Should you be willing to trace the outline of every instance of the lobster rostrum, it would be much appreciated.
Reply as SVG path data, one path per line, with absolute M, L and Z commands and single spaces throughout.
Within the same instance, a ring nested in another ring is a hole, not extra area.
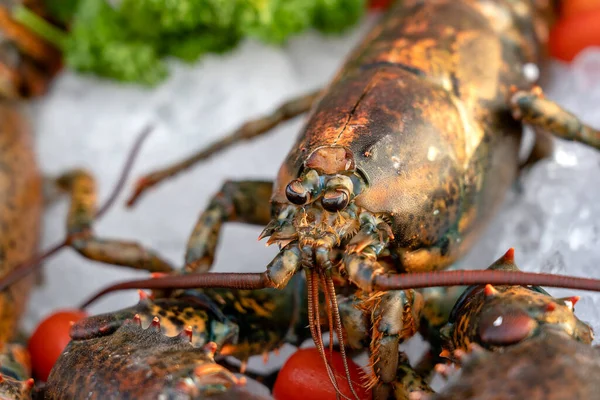
M 398 343 L 418 330 L 418 320 L 410 316 L 420 308 L 420 295 L 411 289 L 440 285 L 493 284 L 530 284 L 598 290 L 597 281 L 509 271 L 438 272 L 463 257 L 496 212 L 519 170 L 519 150 L 524 123 L 562 138 L 600 148 L 600 133 L 545 97 L 525 70 L 542 62 L 549 23 L 554 12 L 551 2 L 524 0 L 498 1 L 455 0 L 413 1 L 398 2 L 350 56 L 328 88 L 288 102 L 270 116 L 246 124 L 231 135 L 181 163 L 143 177 L 128 204 L 133 204 L 144 190 L 239 141 L 255 137 L 288 119 L 310 110 L 307 123 L 279 171 L 275 182 L 227 182 L 202 214 L 188 242 L 184 275 L 117 284 L 105 291 L 133 288 L 173 288 L 216 287 L 244 289 L 283 288 L 295 273 L 304 270 L 308 285 L 308 308 L 311 333 L 325 361 L 319 321 L 319 285 L 324 290 L 331 324 L 344 349 L 342 324 L 332 276 L 340 275 L 356 288 L 355 298 L 369 316 L 372 341 L 370 347 L 376 398 L 386 398 L 398 368 Z M 278 245 L 281 251 L 261 274 L 209 274 L 222 224 L 232 221 L 267 225 L 261 236 Z M 538 131 L 531 163 L 547 145 L 548 138 Z

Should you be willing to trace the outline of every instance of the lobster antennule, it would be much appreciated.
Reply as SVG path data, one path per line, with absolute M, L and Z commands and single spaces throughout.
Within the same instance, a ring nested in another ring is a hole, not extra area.
M 150 125 L 145 127 L 136 139 L 130 151 L 119 177 L 108 198 L 101 206 L 94 217 L 99 218 L 109 210 L 123 189 L 131 171 L 134 163 L 141 149 L 143 143 L 152 132 L 154 127 Z M 35 271 L 39 268 L 42 261 L 53 255 L 68 245 L 70 239 L 67 235 L 64 240 L 42 253 L 37 255 L 14 268 L 11 273 L 0 279 L 0 291 L 4 289 Z
M 455 271 L 418 272 L 389 275 L 379 275 L 374 278 L 374 286 L 376 290 L 398 290 L 440 287 L 474 285 L 526 285 L 541 286 L 600 292 L 600 279 L 581 278 L 562 275 L 514 271 L 486 270 L 459 270 Z M 104 289 L 82 304 L 81 308 L 86 308 L 95 301 L 106 294 L 117 291 L 137 289 L 177 289 L 216 288 L 246 290 L 253 290 L 274 287 L 266 272 L 262 273 L 206 273 L 171 276 L 149 279 L 133 280 L 115 284 Z

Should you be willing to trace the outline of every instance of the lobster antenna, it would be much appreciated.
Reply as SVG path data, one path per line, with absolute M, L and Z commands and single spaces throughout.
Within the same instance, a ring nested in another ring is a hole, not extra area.
M 381 275 L 374 278 L 374 286 L 376 290 L 394 290 L 415 289 L 433 287 L 461 286 L 470 285 L 526 285 L 551 287 L 600 292 L 600 279 L 582 278 L 563 275 L 514 271 L 488 270 L 457 270 L 453 271 L 411 273 L 392 275 Z
M 600 292 L 600 279 L 581 278 L 562 275 L 516 271 L 486 270 L 458 270 L 456 271 L 419 272 L 397 274 L 379 275 L 374 278 L 374 290 L 399 290 L 438 287 L 476 285 L 527 285 L 553 287 Z M 201 273 L 161 277 L 148 279 L 133 280 L 114 284 L 102 290 L 81 305 L 81 309 L 85 308 L 104 295 L 116 291 L 136 289 L 149 289 L 153 290 L 170 289 L 216 288 L 229 289 L 252 290 L 274 287 L 266 272 L 261 273 Z
M 214 288 L 219 288 L 241 290 L 253 290 L 274 287 L 267 275 L 266 272 L 261 273 L 201 273 L 181 275 L 175 275 L 121 282 L 110 286 L 98 292 L 81 305 L 80 309 L 86 308 L 98 299 L 111 292 L 134 289 L 158 289 L 162 288 L 175 289 Z
M 511 271 L 475 270 L 461 270 L 457 271 L 417 272 L 399 274 L 379 275 L 374 278 L 374 290 L 392 290 L 419 289 L 431 287 L 480 285 L 528 285 L 554 287 L 595 292 L 600 292 L 600 279 L 580 278 L 571 276 L 531 272 Z M 104 295 L 116 291 L 136 289 L 149 289 L 153 290 L 168 289 L 190 289 L 213 288 L 225 289 L 254 290 L 274 287 L 266 272 L 250 273 L 226 272 L 207 272 L 197 274 L 175 275 L 156 278 L 132 280 L 115 284 L 103 289 L 80 306 L 85 308 Z
M 148 124 L 137 137 L 122 169 L 118 180 L 113 188 L 109 197 L 101 206 L 94 216 L 97 219 L 101 218 L 112 206 L 123 189 L 131 172 L 134 163 L 139 153 L 144 142 L 153 131 L 154 127 Z M 40 262 L 56 253 L 68 245 L 71 237 L 67 234 L 64 239 L 47 250 L 20 264 L 7 275 L 0 279 L 0 291 L 4 289 L 31 273 L 40 267 Z

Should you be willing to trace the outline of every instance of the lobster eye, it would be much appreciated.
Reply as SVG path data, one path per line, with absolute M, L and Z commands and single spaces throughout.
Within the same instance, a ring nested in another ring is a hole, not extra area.
M 329 191 L 324 194 L 321 202 L 324 209 L 328 211 L 333 212 L 338 211 L 343 209 L 347 206 L 349 202 L 349 198 L 348 194 L 344 191 L 338 190 L 333 191 Z
M 302 205 L 307 203 L 309 198 L 309 192 L 305 189 L 301 183 L 297 181 L 293 181 L 286 186 L 286 191 L 285 191 L 287 199 L 292 203 L 298 205 Z

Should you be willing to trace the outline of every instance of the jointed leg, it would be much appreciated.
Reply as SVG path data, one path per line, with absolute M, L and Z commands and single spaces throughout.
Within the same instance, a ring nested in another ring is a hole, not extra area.
M 338 295 L 338 301 L 339 309 L 343 324 L 345 333 L 345 345 L 352 349 L 365 349 L 369 344 L 369 316 L 360 308 L 361 300 L 354 295 L 346 297 L 344 296 Z
M 155 272 L 169 272 L 174 269 L 169 264 L 154 253 L 144 248 L 139 243 L 100 239 L 95 236 L 92 227 L 96 210 L 96 191 L 94 181 L 90 174 L 82 170 L 75 170 L 67 173 L 58 178 L 57 184 L 62 190 L 70 192 L 71 204 L 67 220 L 68 240 L 70 246 L 86 258 L 96 261 Z
M 393 392 L 396 399 L 407 399 L 410 392 L 417 391 L 432 392 L 425 381 L 410 365 L 407 358 L 398 348 L 400 343 L 415 334 L 418 328 L 418 316 L 422 307 L 422 298 L 419 292 L 409 291 L 378 292 L 366 299 L 362 299 L 355 296 L 344 297 L 338 295 L 340 311 L 346 336 L 346 344 L 353 349 L 359 349 L 369 347 L 374 375 L 368 384 L 374 388 L 374 399 L 387 399 Z
M 267 225 L 271 219 L 269 202 L 272 192 L 272 182 L 262 181 L 243 181 L 237 182 L 229 181 L 224 183 L 220 191 L 214 195 L 207 208 L 201 215 L 188 241 L 185 259 L 187 272 L 207 272 L 213 264 L 215 250 L 217 246 L 221 228 L 224 222 L 241 222 L 250 224 Z
M 374 387 L 374 398 L 380 399 L 388 398 L 396 377 L 399 361 L 399 345 L 406 339 L 410 338 L 418 331 L 419 313 L 423 304 L 421 294 L 412 290 L 406 291 L 392 291 L 375 293 L 366 302 L 372 311 L 371 321 L 372 327 L 370 350 L 372 367 L 377 381 Z
M 545 99 L 539 86 L 535 88 L 529 91 L 517 91 L 511 96 L 510 103 L 514 117 L 523 121 L 523 122 L 542 129 L 565 140 L 577 141 L 600 150 L 600 131 L 582 123 L 577 117 L 552 101 Z
M 392 385 L 395 380 L 398 366 L 398 347 L 402 341 L 413 336 L 418 331 L 420 312 L 423 306 L 422 295 L 414 290 L 402 291 L 374 292 L 372 284 L 375 276 L 386 272 L 386 266 L 378 261 L 389 241 L 393 236 L 391 229 L 385 221 L 375 215 L 365 212 L 360 215 L 361 227 L 359 232 L 351 241 L 346 248 L 350 251 L 344 256 L 344 262 L 350 281 L 369 294 L 360 306 L 363 311 L 370 315 L 371 335 L 370 352 L 373 377 L 370 383 L 374 390 L 374 398 L 380 399 L 388 398 L 393 389 Z
M 137 184 L 134 193 L 128 201 L 128 205 L 131 206 L 136 202 L 143 192 L 162 181 L 175 175 L 193 166 L 199 162 L 205 160 L 223 150 L 242 141 L 252 139 L 268 132 L 277 126 L 281 123 L 307 112 L 318 98 L 321 92 L 320 90 L 293 99 L 283 104 L 272 113 L 264 117 L 247 122 L 235 131 L 186 159 L 163 169 L 157 170 L 141 178 Z

